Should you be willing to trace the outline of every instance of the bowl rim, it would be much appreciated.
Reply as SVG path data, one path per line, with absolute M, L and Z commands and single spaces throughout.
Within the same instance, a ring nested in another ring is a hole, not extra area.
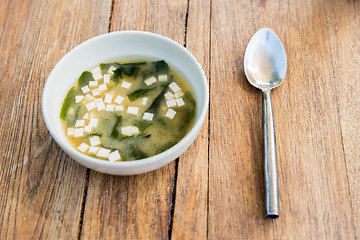
M 132 30 L 127 30 L 125 31 L 116 31 L 99 35 L 91 38 L 81 43 L 73 48 L 62 57 L 56 64 L 47 78 L 42 93 L 42 111 L 44 120 L 48 130 L 59 146 L 68 153 L 69 152 L 73 155 L 94 166 L 98 166 L 120 168 L 130 168 L 139 167 L 145 165 L 150 165 L 157 162 L 162 159 L 172 157 L 171 155 L 178 149 L 185 146 L 190 142 L 190 146 L 201 129 L 207 113 L 209 102 L 209 89 L 206 76 L 199 62 L 190 52 L 190 51 L 180 44 L 173 40 L 164 36 L 151 32 Z M 50 82 L 58 68 L 69 58 L 81 48 L 96 41 L 113 36 L 114 35 L 136 35 L 140 36 L 145 35 L 168 42 L 171 45 L 182 50 L 195 64 L 201 76 L 201 79 L 205 88 L 203 97 L 204 103 L 204 107 L 201 109 L 197 109 L 200 113 L 198 118 L 188 133 L 175 145 L 165 151 L 150 157 L 138 160 L 128 161 L 111 162 L 86 155 L 63 143 L 63 142 L 53 129 L 48 116 L 47 107 L 48 90 Z M 175 159 L 174 157 L 170 162 Z

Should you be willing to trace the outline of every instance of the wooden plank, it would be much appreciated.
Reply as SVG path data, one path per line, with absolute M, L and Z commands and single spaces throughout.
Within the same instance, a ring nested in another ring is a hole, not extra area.
M 353 215 L 351 219 L 355 222 L 356 238 L 360 240 L 360 180 L 359 176 L 360 168 L 360 154 L 359 150 L 360 142 L 360 122 L 357 120 L 360 119 L 360 83 L 359 85 L 360 74 L 358 67 L 360 60 L 360 45 L 359 47 L 360 37 L 359 27 L 360 21 L 360 1 L 346 1 L 325 1 L 325 5 L 327 20 L 332 57 L 332 63 L 334 71 L 334 76 L 333 80 L 336 85 L 337 100 L 339 105 L 339 109 L 343 144 L 349 184 Z
M 164 239 L 168 238 L 169 232 L 169 222 L 171 218 L 171 214 L 172 194 L 174 189 L 175 173 L 175 162 L 174 162 L 158 170 L 145 174 L 127 177 L 120 177 L 104 175 L 94 172 L 90 174 L 88 193 L 86 203 L 81 237 L 85 239 L 92 238 L 97 239 L 101 238 L 106 239 L 116 238 L 127 239 Z M 145 1 L 138 0 L 134 1 L 126 0 L 128 1 L 114 1 L 111 25 L 111 31 L 120 30 L 143 30 L 158 33 L 171 38 L 181 44 L 184 44 L 184 39 L 185 19 L 187 8 L 187 1 L 154 2 L 149 0 Z
M 44 124 L 41 112 L 41 99 L 42 91 L 46 78 L 57 61 L 69 50 L 82 41 L 107 30 L 108 15 L 110 7 L 109 1 L 100 3 L 92 0 L 85 9 L 84 2 L 64 1 L 25 1 L 6 1 L 1 4 L 0 15 L 1 34 L 0 39 L 1 63 L 0 73 L 1 77 L 0 100 L 1 117 L 0 126 L 0 166 L 0 190 L 0 239 L 77 238 L 80 218 L 86 169 L 80 166 L 66 156 L 52 139 Z
M 328 61 L 331 56 L 323 1 L 280 1 L 276 2 L 254 1 L 244 3 L 233 1 L 226 2 L 214 0 L 212 8 L 212 22 L 211 71 L 212 81 L 211 100 L 212 104 L 210 120 L 212 132 L 210 137 L 209 184 L 209 238 L 223 238 L 266 239 L 270 238 L 293 239 L 302 239 L 355 238 L 354 228 L 351 219 L 351 210 L 342 145 L 336 93 L 332 66 Z M 248 84 L 243 73 L 243 56 L 246 45 L 253 33 L 261 27 L 270 27 L 276 31 L 284 43 L 288 59 L 288 71 L 286 79 L 281 87 L 273 91 L 273 103 L 277 135 L 280 200 L 281 216 L 274 221 L 264 219 L 263 184 L 263 139 L 261 93 Z M 224 95 L 230 100 L 224 104 Z
M 208 168 L 208 120 L 206 119 L 202 129 L 198 137 L 188 151 L 180 157 L 177 178 L 176 193 L 173 225 L 171 238 L 176 239 L 206 239 L 207 235 L 207 220 Z M 209 65 L 210 55 L 209 51 L 210 43 L 210 1 L 196 0 L 189 0 L 188 15 L 186 38 L 186 48 L 193 53 L 203 67 L 204 71 L 209 79 Z

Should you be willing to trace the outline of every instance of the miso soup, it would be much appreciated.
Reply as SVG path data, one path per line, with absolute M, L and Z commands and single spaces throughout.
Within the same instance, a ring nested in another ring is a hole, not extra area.
M 149 157 L 165 151 L 177 143 L 188 133 L 194 121 L 196 108 L 196 104 L 193 92 L 183 76 L 164 61 L 151 61 L 142 59 L 138 60 L 102 63 L 88 71 L 84 71 L 78 79 L 74 87 L 70 89 L 65 98 L 60 113 L 60 117 L 64 124 L 64 130 L 71 144 L 79 151 L 90 156 L 111 161 L 122 161 L 137 160 Z

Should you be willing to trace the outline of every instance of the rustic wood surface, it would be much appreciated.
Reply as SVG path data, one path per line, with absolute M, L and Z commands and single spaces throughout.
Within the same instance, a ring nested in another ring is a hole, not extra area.
M 0 190 L 0 239 L 290 239 L 360 239 L 360 70 L 360 1 L 354 0 L 293 1 L 267 0 L 242 1 L 202 0 L 145 1 L 135 0 L 72 1 L 67 0 L 3 0 L 0 5 Z M 51 70 L 64 54 L 83 41 L 100 34 L 119 30 L 140 30 L 154 32 L 169 37 L 188 48 L 200 62 L 208 79 L 210 91 L 210 101 L 208 117 L 197 139 L 180 158 L 160 169 L 146 174 L 124 177 L 106 175 L 87 169 L 71 160 L 58 146 L 47 131 L 41 112 L 42 89 Z M 284 83 L 272 92 L 277 142 L 280 201 L 280 217 L 275 220 L 264 219 L 262 95 L 247 82 L 243 70 L 243 56 L 247 43 L 256 30 L 263 27 L 271 27 L 283 42 L 287 54 L 288 70 Z

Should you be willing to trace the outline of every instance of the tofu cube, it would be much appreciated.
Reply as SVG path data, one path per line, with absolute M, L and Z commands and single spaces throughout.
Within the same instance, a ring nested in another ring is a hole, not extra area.
M 132 127 L 130 126 L 126 127 L 122 127 L 121 130 L 122 135 L 127 136 L 132 136 L 133 135 L 132 132 Z
M 128 107 L 127 112 L 127 113 L 135 115 L 139 114 L 138 113 L 139 108 L 137 107 Z
M 95 97 L 101 95 L 101 92 L 97 89 L 96 89 L 92 90 L 93 97 L 94 95 Z
M 90 89 L 87 85 L 81 88 L 81 89 L 84 94 L 91 92 L 90 91 Z
M 95 103 L 92 101 L 85 105 L 85 107 L 86 107 L 88 111 L 90 111 L 96 107 Z
M 84 98 L 85 101 L 89 102 L 95 99 L 94 98 L 91 94 L 86 94 Z
M 104 81 L 104 83 L 108 84 L 109 82 L 110 84 L 110 74 L 105 74 L 103 75 Z
M 103 78 L 103 74 L 102 76 L 101 72 L 98 72 L 92 75 L 92 77 L 97 81 L 102 79 Z
M 75 129 L 74 130 L 74 136 L 75 138 L 80 137 L 82 137 L 84 135 L 83 132 L 83 128 L 77 128 Z
M 99 85 L 98 89 L 100 92 L 104 91 L 108 89 L 106 83 L 102 83 L 104 84 Z
M 100 102 L 102 103 L 96 103 L 97 110 L 100 111 L 107 109 L 106 108 L 105 104 L 103 103 L 105 102 Z
M 85 120 L 76 120 L 75 127 L 84 127 L 85 123 Z
M 146 105 L 148 98 L 143 98 L 142 100 L 142 104 L 145 105 Z
M 77 148 L 79 151 L 84 153 L 89 149 L 89 145 L 88 145 L 85 143 L 81 143 Z
M 96 155 L 97 157 L 106 158 L 107 158 L 111 151 L 111 150 L 104 148 L 100 148 Z
M 173 119 L 176 113 L 176 111 L 172 110 L 174 109 L 169 108 L 165 115 L 167 117 L 171 119 Z
M 176 102 L 179 107 L 183 106 L 184 104 L 185 106 L 185 103 L 182 98 L 178 98 L 177 100 L 176 98 Z
M 146 112 L 143 114 L 143 119 L 146 120 L 152 121 L 153 119 L 154 114 Z
M 118 150 L 117 150 L 113 152 L 111 152 L 108 156 L 108 160 L 112 162 L 117 161 L 121 159 L 121 157 Z
M 84 132 L 90 133 L 92 129 L 92 127 L 88 125 L 87 125 L 85 126 L 84 127 Z
M 168 92 L 164 94 L 166 100 L 170 100 L 174 99 L 174 94 L 168 91 Z
M 89 114 L 87 112 L 83 117 L 83 119 L 88 119 L 89 118 Z
M 74 128 L 68 128 L 67 131 L 67 135 L 69 136 L 73 136 L 74 134 Z
M 114 101 L 115 103 L 120 104 L 121 104 L 124 99 L 125 98 L 119 95 L 114 99 Z
M 75 96 L 75 103 L 78 103 L 82 101 L 84 97 L 83 95 L 77 95 L 79 96 Z
M 89 137 L 90 144 L 91 146 L 95 146 L 100 145 L 101 141 L 100 143 L 100 137 L 98 136 L 91 136 L 93 137 Z
M 167 75 L 165 74 L 161 74 L 163 75 L 159 75 L 158 80 L 159 78 L 159 82 L 166 82 L 167 80 Z
M 95 104 L 102 103 L 103 103 L 103 99 L 101 98 L 95 98 L 94 100 Z
M 100 147 L 90 146 L 88 153 L 91 154 L 97 154 L 98 150 L 99 152 Z
M 114 72 L 113 71 L 117 69 L 113 66 L 110 66 L 109 70 L 108 68 L 108 73 L 111 75 L 113 75 Z
M 114 111 L 115 105 L 107 104 L 106 107 L 106 111 Z
M 176 101 L 177 100 L 174 99 L 166 101 L 167 107 L 169 108 L 177 105 L 176 102 Z
M 68 113 L 69 115 L 73 115 L 75 111 L 74 108 L 69 108 Z
M 105 103 L 109 103 L 109 105 L 112 101 L 113 95 L 111 94 L 106 94 L 104 100 Z
M 96 118 L 91 118 L 89 122 L 88 126 L 96 128 L 98 123 L 98 119 Z
M 98 86 L 98 82 L 96 81 L 89 81 L 89 87 L 94 88 L 96 88 Z
M 123 111 L 124 109 L 125 108 L 121 105 L 119 106 L 115 106 L 115 109 L 113 110 L 118 111 Z
M 179 91 L 175 93 L 174 96 L 176 99 L 181 97 L 185 95 L 184 94 L 182 91 Z
M 181 89 L 175 82 L 171 82 L 173 83 L 169 84 L 170 89 L 175 93 L 181 90 Z
M 157 82 L 156 78 L 153 76 L 149 78 L 144 81 L 147 86 L 149 86 Z
M 131 129 L 132 136 L 133 135 L 139 134 L 139 130 L 136 126 L 132 126 Z
M 94 74 L 98 72 L 101 72 L 101 68 L 98 66 L 96 67 L 91 70 L 90 70 L 92 74 Z
M 129 82 L 123 81 L 121 85 L 122 88 L 129 89 L 131 85 L 131 83 Z

